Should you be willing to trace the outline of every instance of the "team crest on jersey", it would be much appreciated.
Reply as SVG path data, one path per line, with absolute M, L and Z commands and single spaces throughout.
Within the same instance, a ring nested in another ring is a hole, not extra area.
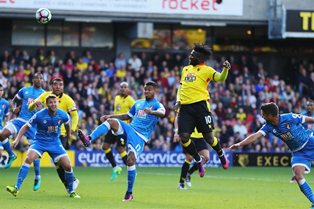
M 28 91 L 25 91 L 25 94 L 28 94 Z
M 145 118 L 146 116 L 146 112 L 143 110 L 139 110 L 137 116 L 140 118 Z
M 276 134 L 278 132 L 274 129 L 273 128 L 273 133 Z
M 32 98 L 28 98 L 27 101 L 27 105 L 31 104 L 32 103 L 34 99 Z
M 194 73 L 188 73 L 184 79 L 184 80 L 188 82 L 192 82 L 196 80 L 196 77 Z
M 61 119 L 58 120 L 58 125 L 61 124 L 62 120 L 61 122 Z
M 290 124 L 288 122 L 286 125 L 287 130 L 288 129 L 290 129 Z
M 45 124 L 48 122 L 45 120 L 42 122 Z
M 117 111 L 120 111 L 121 109 L 121 105 L 117 105 L 116 108 Z
M 2 108 L 5 108 L 5 106 L 6 105 L 2 104 Z
M 147 114 L 144 110 L 138 110 L 137 116 L 140 118 L 146 118 Z M 153 109 L 153 106 L 148 106 L 150 107 L 146 107 L 149 109 Z

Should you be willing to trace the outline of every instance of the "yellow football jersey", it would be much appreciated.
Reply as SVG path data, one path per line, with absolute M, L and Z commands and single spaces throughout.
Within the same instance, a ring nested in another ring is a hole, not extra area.
M 58 108 L 68 113 L 69 113 L 72 111 L 77 110 L 75 103 L 71 97 L 64 93 L 59 96 L 57 96 L 58 100 Z M 46 97 L 50 94 L 52 94 L 52 91 L 48 91 L 43 93 L 30 104 L 30 106 L 34 104 L 38 101 L 40 101 L 43 105 L 44 103 L 44 107 L 48 107 L 46 105 Z M 65 129 L 64 124 L 62 124 L 61 129 L 61 135 L 65 135 L 66 134 L 66 130 Z M 76 130 L 77 129 L 72 127 L 72 129 Z
M 216 72 L 214 69 L 208 66 L 204 65 L 198 65 L 194 66 L 190 65 L 183 68 L 182 73 L 181 79 L 180 83 L 181 83 L 178 93 L 178 97 L 182 105 L 183 104 L 190 104 L 195 103 L 201 101 L 209 100 L 209 95 L 207 87 L 208 87 L 209 82 L 213 80 L 214 75 Z
M 126 97 L 122 97 L 119 95 L 118 94 L 115 98 L 114 105 L 114 114 L 123 114 L 127 113 L 134 104 L 135 102 L 135 100 L 129 95 Z

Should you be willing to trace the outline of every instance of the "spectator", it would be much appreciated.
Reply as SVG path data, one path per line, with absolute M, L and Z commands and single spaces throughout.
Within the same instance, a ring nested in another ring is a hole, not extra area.
M 142 62 L 140 58 L 138 58 L 138 56 L 135 52 L 129 60 L 128 59 L 128 64 L 130 64 L 132 70 L 133 69 L 135 71 L 139 71 L 141 66 L 142 66 Z

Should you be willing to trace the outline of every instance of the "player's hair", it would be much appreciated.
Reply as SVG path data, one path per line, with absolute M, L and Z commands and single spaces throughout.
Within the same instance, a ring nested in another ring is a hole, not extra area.
M 126 85 L 128 88 L 128 83 L 124 81 L 122 82 L 121 82 L 119 86 L 122 87 L 124 85 Z
M 151 86 L 155 88 L 158 88 L 158 84 L 156 82 L 152 81 L 149 81 L 145 83 L 145 86 Z
M 210 47 L 208 45 L 202 44 L 194 43 L 194 51 L 195 51 L 204 55 L 205 56 L 210 56 L 212 55 L 212 51 Z
M 58 77 L 51 79 L 50 84 L 51 85 L 56 81 L 63 81 L 63 79 L 59 77 Z
M 53 98 L 57 98 L 57 96 L 53 94 L 49 94 L 46 98 L 46 103 L 47 103 L 49 99 Z
M 33 77 L 39 77 L 37 76 L 42 75 L 42 73 L 40 72 L 36 72 Z
M 313 106 L 314 104 L 314 100 L 310 98 L 309 98 L 306 103 L 306 106 Z
M 279 113 L 279 109 L 277 105 L 275 103 L 271 102 L 269 103 L 264 103 L 261 105 L 261 109 L 263 112 L 263 113 L 268 115 L 269 114 L 273 116 L 277 116 Z
M 4 85 L 0 84 L 0 88 L 3 88 L 3 86 Z

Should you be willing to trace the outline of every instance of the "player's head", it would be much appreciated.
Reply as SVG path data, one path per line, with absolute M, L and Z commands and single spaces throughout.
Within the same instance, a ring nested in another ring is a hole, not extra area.
M 279 116 L 279 109 L 277 105 L 275 103 L 271 102 L 272 103 L 265 103 L 261 105 L 262 115 L 266 122 L 275 125 L 277 125 L 278 120 L 277 120 Z
M 121 82 L 120 84 L 120 88 L 119 93 L 121 96 L 126 97 L 128 94 L 129 89 L 128 88 L 128 83 L 126 82 Z
M 314 109 L 314 101 L 311 99 L 309 99 L 306 104 L 306 106 L 307 112 L 312 113 L 313 113 Z
M 39 88 L 42 87 L 43 81 L 43 77 L 42 73 L 38 72 L 34 74 L 32 81 L 33 81 L 33 85 L 35 88 Z
M 53 94 L 54 94 L 58 96 L 62 94 L 64 90 L 64 83 L 62 79 L 57 77 L 57 78 L 52 79 L 50 83 L 50 86 L 51 84 Z
M 55 112 L 57 109 L 58 105 L 58 101 L 57 96 L 53 94 L 49 94 L 46 98 L 46 104 L 49 111 Z
M 204 44 L 196 44 L 195 42 L 193 50 L 191 52 L 189 57 L 189 61 L 190 65 L 194 65 L 193 66 L 204 63 L 206 58 L 210 56 L 211 56 L 212 52 L 209 46 L 208 46 Z
M 147 83 L 146 81 L 144 88 L 145 98 L 148 100 L 153 99 L 155 97 L 155 93 L 158 88 L 157 82 L 156 84 L 154 81 L 148 81 Z
M 2 97 L 4 93 L 4 89 L 1 83 L 0 86 L 0 99 Z

